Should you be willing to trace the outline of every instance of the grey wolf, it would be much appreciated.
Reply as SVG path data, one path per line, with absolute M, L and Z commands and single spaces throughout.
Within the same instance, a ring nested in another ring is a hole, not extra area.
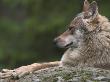
M 69 25 L 67 30 L 62 34 L 56 38 L 55 37 L 54 41 L 56 44 L 58 46 L 62 48 L 67 48 L 67 50 L 63 55 L 61 59 L 61 61 L 52 62 L 44 63 L 38 64 L 40 63 L 35 63 L 27 66 L 23 66 L 19 68 L 12 70 L 8 70 L 6 69 L 2 71 L 5 73 L 1 73 L 1 78 L 9 77 L 13 76 L 14 77 L 20 77 L 28 73 L 33 72 L 33 71 L 42 69 L 50 67 L 59 66 L 73 66 L 71 67 L 78 66 L 82 66 L 93 67 L 106 69 L 110 69 L 110 23 L 108 19 L 106 17 L 99 14 L 98 9 L 97 3 L 94 1 L 91 3 L 90 3 L 86 0 L 84 2 L 83 10 L 81 13 L 77 14 L 77 16 L 73 19 Z

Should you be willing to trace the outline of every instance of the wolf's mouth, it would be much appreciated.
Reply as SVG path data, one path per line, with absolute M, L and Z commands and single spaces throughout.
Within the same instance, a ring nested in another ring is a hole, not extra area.
M 64 47 L 67 48 L 68 48 L 72 46 L 73 42 L 72 42 L 68 44 Z

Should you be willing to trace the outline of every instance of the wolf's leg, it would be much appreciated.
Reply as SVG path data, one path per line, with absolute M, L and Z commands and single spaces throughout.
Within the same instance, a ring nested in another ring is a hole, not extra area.
M 23 76 L 38 70 L 51 67 L 59 66 L 60 62 L 61 61 L 55 61 L 55 62 L 41 63 L 42 64 L 38 63 L 35 63 L 30 65 L 24 66 L 18 68 L 13 70 L 3 69 L 1 73 L 0 71 L 0 78 L 9 78 L 18 79 Z

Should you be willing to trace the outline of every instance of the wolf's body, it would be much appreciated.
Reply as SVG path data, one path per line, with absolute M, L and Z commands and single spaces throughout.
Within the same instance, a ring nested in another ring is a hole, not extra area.
M 106 17 L 99 15 L 97 19 L 99 23 L 97 25 L 98 28 L 94 28 L 96 29 L 94 30 L 89 33 L 85 33 L 83 36 L 83 41 L 81 41 L 80 46 L 78 48 L 74 48 L 70 47 L 64 54 L 61 60 L 61 65 L 66 66 L 64 65 L 71 66 L 89 66 L 102 68 L 106 69 L 110 69 L 110 23 Z
M 70 24 L 68 30 L 55 39 L 55 43 L 60 47 L 65 47 L 69 49 L 64 53 L 64 54 L 60 61 L 53 62 L 40 64 L 36 63 L 35 63 L 31 65 L 25 66 L 18 68 L 13 71 L 13 70 L 5 70 L 3 71 L 7 72 L 2 74 L 2 78 L 11 76 L 15 74 L 19 76 L 19 77 L 30 72 L 44 68 L 56 66 L 82 66 L 95 67 L 107 69 L 110 69 L 110 23 L 108 19 L 106 17 L 102 16 L 98 13 L 98 9 L 97 4 L 98 3 L 94 2 L 90 4 L 89 3 L 87 0 L 85 0 L 83 10 L 83 12 L 77 15 Z

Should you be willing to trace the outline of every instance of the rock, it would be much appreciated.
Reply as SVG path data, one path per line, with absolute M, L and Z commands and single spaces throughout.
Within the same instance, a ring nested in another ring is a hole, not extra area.
M 77 67 L 67 67 L 69 68 L 63 67 L 51 67 L 53 68 L 42 69 L 44 70 L 35 71 L 35 72 L 30 74 L 23 77 L 18 80 L 11 80 L 10 82 L 110 82 L 110 72 L 109 70 L 99 69 L 100 68 L 85 67 L 81 68 Z M 9 82 L 9 80 L 11 79 L 6 78 L 8 79 L 4 79 L 0 80 L 0 82 Z
M 101 76 L 94 78 L 95 79 L 93 80 L 104 81 L 110 80 L 110 78 L 102 76 Z

